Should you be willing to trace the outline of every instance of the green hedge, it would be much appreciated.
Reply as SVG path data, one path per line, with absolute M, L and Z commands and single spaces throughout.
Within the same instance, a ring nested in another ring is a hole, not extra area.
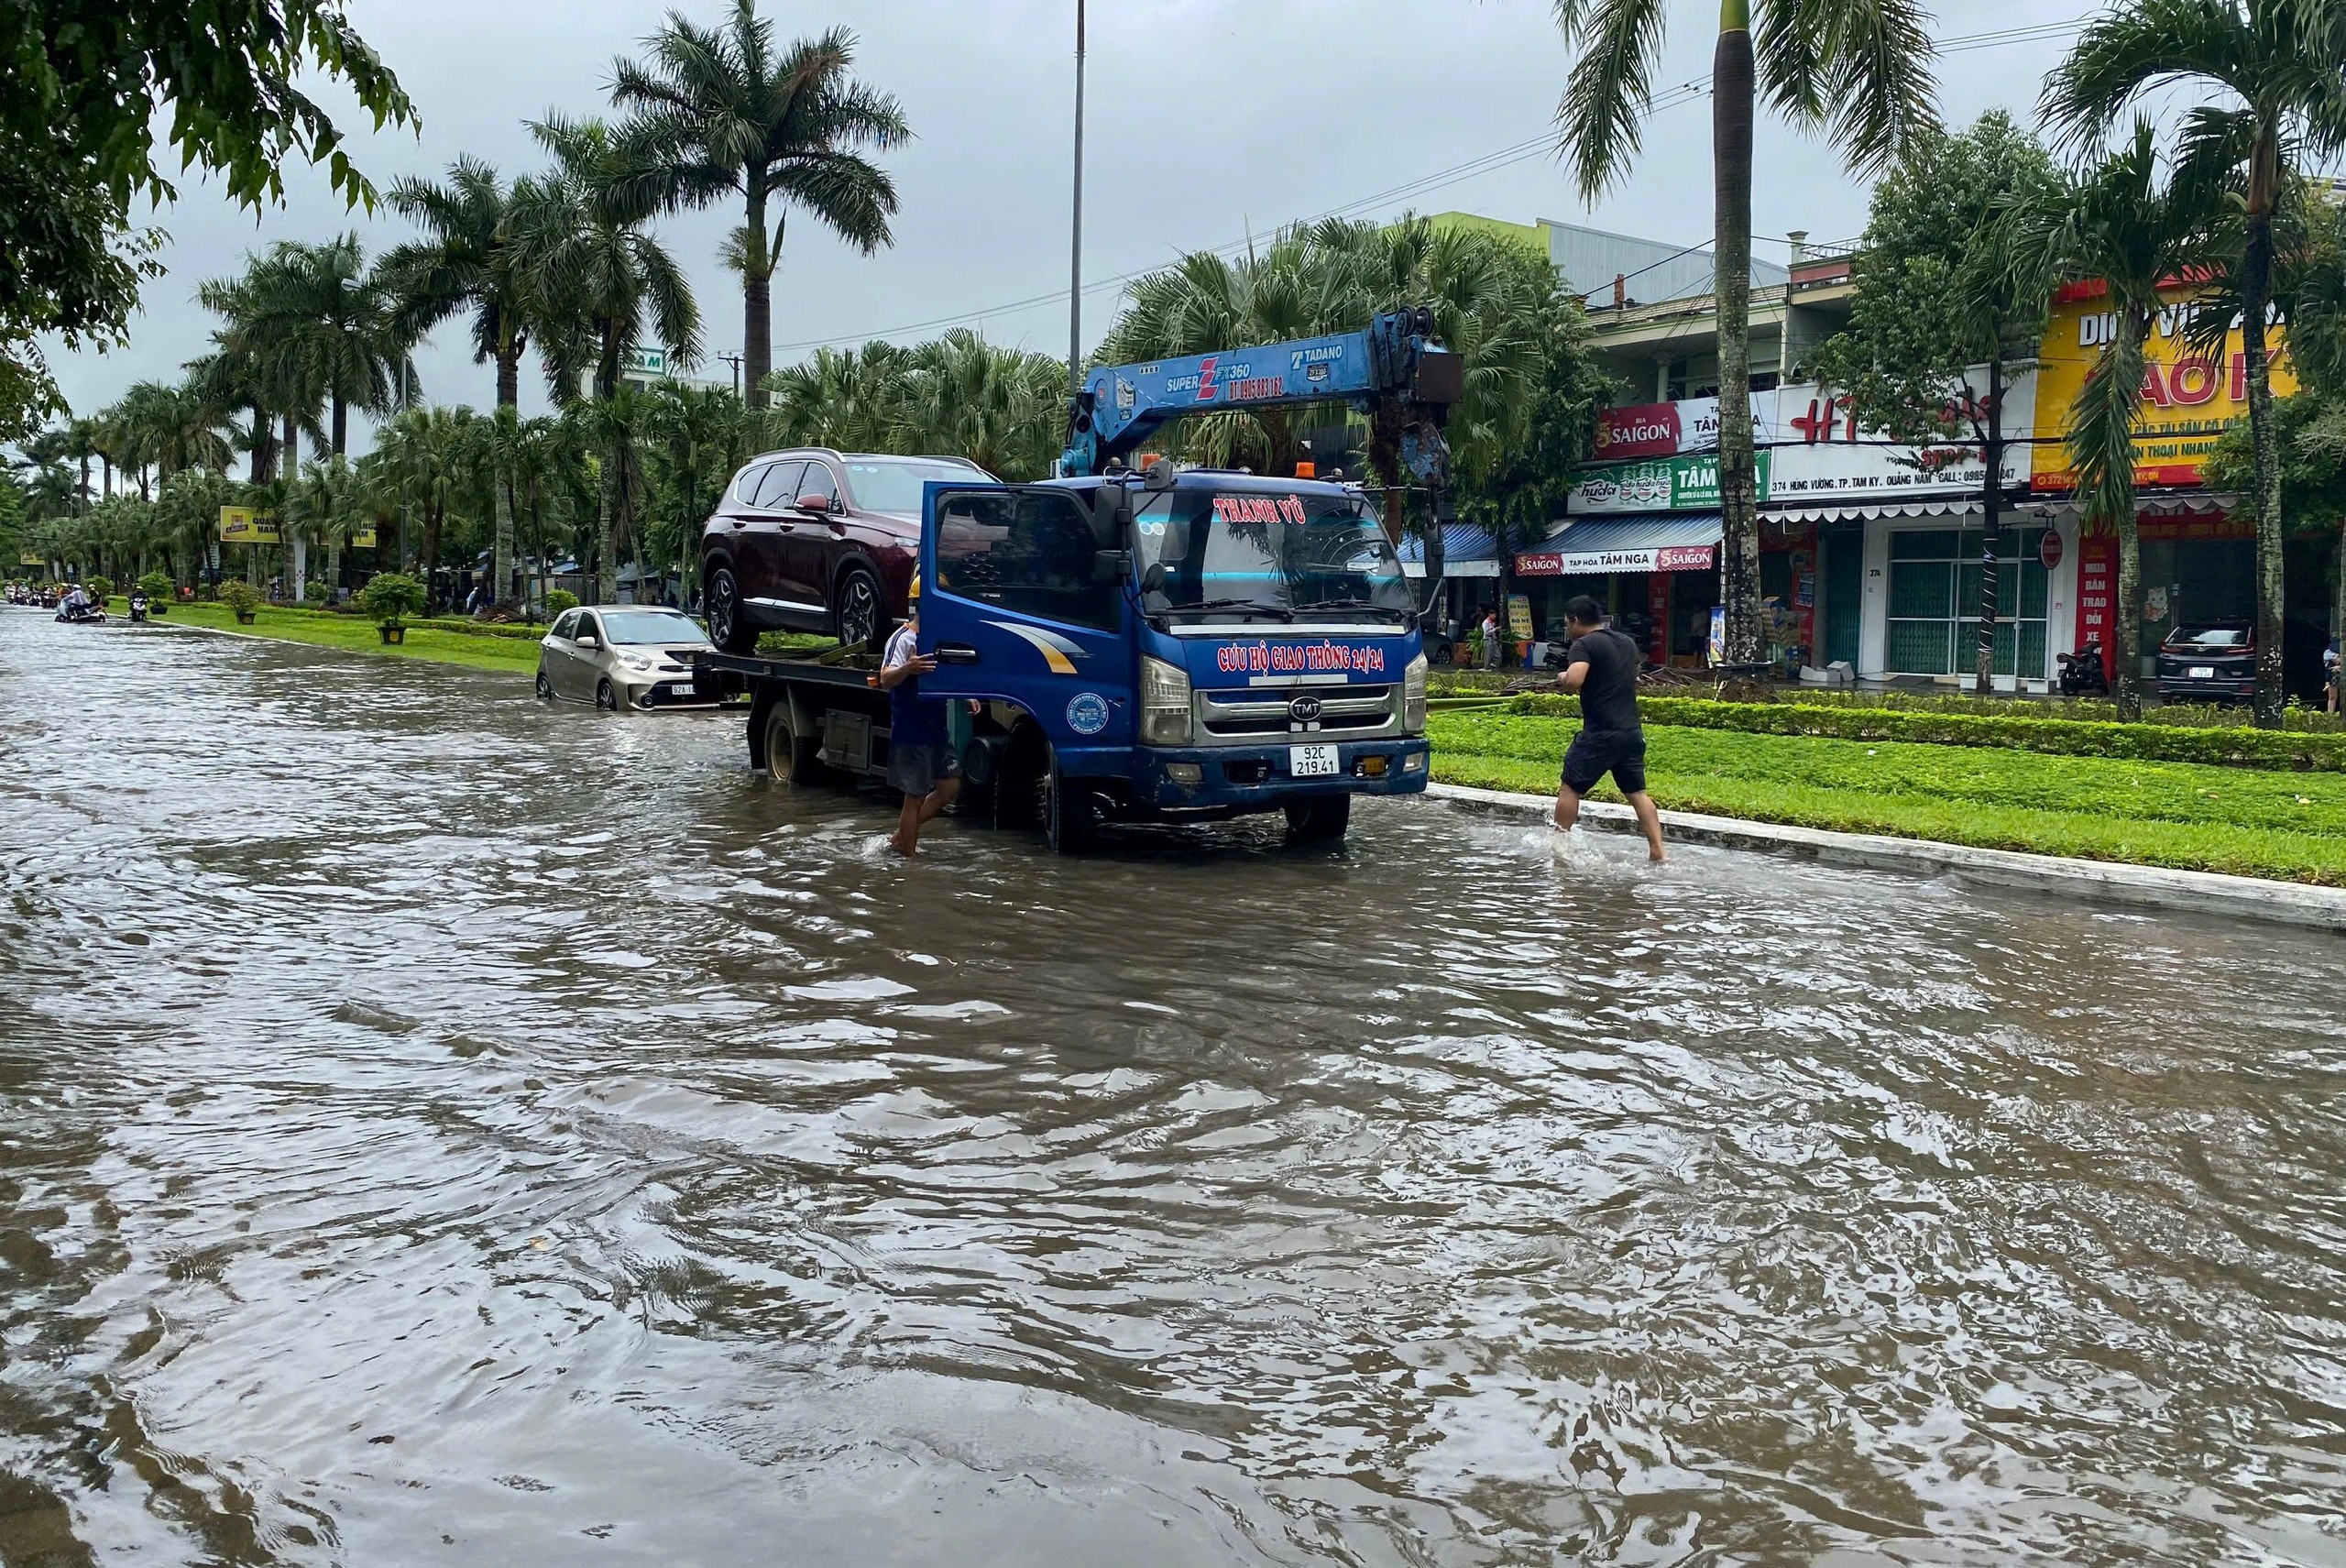
M 2008 749 L 2051 754 L 2195 763 L 2242 768 L 2346 773 L 2346 735 L 2143 723 L 2132 724 L 1784 702 L 1744 703 L 1699 698 L 1640 696 L 1640 715 L 1647 724 L 1768 734 Z M 1534 695 L 1516 698 L 1508 711 L 1566 718 L 1580 714 L 1577 697 Z

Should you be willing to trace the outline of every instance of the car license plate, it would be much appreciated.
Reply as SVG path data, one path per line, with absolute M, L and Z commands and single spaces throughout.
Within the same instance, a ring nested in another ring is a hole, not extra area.
M 2210 665 L 2189 666 L 2187 678 L 2197 679 L 2213 678 L 2215 672 L 2214 667 Z
M 1332 777 L 1340 773 L 1339 747 L 1332 744 L 1314 744 L 1290 747 L 1290 775 L 1297 778 Z

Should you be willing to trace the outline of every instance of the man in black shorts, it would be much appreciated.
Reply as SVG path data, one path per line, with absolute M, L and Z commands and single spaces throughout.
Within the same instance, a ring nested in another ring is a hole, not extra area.
M 1583 727 L 1567 750 L 1554 816 L 1556 829 L 1569 832 L 1576 823 L 1581 801 L 1609 771 L 1633 810 L 1655 863 L 1666 859 L 1658 809 L 1646 791 L 1644 767 L 1645 747 L 1636 703 L 1636 682 L 1643 662 L 1639 645 L 1625 633 L 1604 627 L 1604 609 L 1588 596 L 1578 596 L 1564 607 L 1570 646 L 1558 686 L 1582 697 Z

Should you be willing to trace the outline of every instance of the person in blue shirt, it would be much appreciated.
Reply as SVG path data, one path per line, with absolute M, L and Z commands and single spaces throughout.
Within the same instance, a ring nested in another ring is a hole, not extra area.
M 961 768 L 949 737 L 945 702 L 921 696 L 918 678 L 937 669 L 935 657 L 917 652 L 920 583 L 915 576 L 909 588 L 908 618 L 887 642 L 878 683 L 891 696 L 891 736 L 887 776 L 891 784 L 904 793 L 898 827 L 891 846 L 906 858 L 915 855 L 920 828 L 954 801 L 961 785 Z

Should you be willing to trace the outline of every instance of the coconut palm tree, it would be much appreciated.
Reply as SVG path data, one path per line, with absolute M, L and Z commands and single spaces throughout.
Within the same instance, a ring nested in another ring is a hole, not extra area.
M 1749 398 L 1749 261 L 1753 123 L 1758 96 L 1801 127 L 1822 130 L 1859 171 L 1880 168 L 1919 131 L 1936 125 L 1927 12 L 1916 0 L 1720 0 L 1712 79 L 1716 298 L 1721 407 L 1740 411 Z M 1564 155 L 1584 198 L 1593 198 L 1625 176 L 1639 149 L 1666 37 L 1666 0 L 1553 0 L 1555 18 L 1574 60 L 1559 110 Z M 1732 663 L 1756 664 L 1762 652 L 1755 448 L 1749 421 L 1732 416 L 1721 420 L 1720 477 L 1727 657 Z
M 467 409 L 412 408 L 396 414 L 381 428 L 374 449 L 360 465 L 369 481 L 379 484 L 384 493 L 422 518 L 421 575 L 428 586 L 436 567 L 444 528 L 468 482 L 475 416 Z
M 251 264 L 242 282 L 246 340 L 273 382 L 293 398 L 313 400 L 289 403 L 287 413 L 306 415 L 322 404 L 327 411 L 326 435 L 331 453 L 346 453 L 349 411 L 385 412 L 411 393 L 416 383 L 407 339 L 397 328 L 388 291 L 367 272 L 363 247 L 354 233 L 323 244 L 281 242 Z M 295 455 L 290 452 L 285 462 L 291 474 Z
M 2063 282 L 2097 282 L 2106 287 L 2117 324 L 2113 340 L 2103 347 L 2072 403 L 2067 444 L 2088 532 L 2115 531 L 2119 543 L 2116 699 L 2123 718 L 2140 718 L 2141 574 L 2134 476 L 2134 433 L 2143 397 L 2145 341 L 2161 304 L 2160 290 L 2236 229 L 2227 159 L 2213 147 L 2167 167 L 2149 120 L 2137 116 L 2131 139 L 2092 169 L 1999 214 L 1990 263 L 1980 270 L 1979 288 L 2044 299 Z
M 2077 146 L 2095 146 L 2147 93 L 2178 83 L 2219 99 L 2185 115 L 2178 155 L 2185 163 L 2220 162 L 2233 171 L 2241 214 L 2237 244 L 2202 258 L 2227 272 L 2240 305 L 2254 468 L 2258 568 L 2258 723 L 2277 728 L 2286 704 L 2284 664 L 2285 579 L 2279 437 L 2273 414 L 2267 332 L 2275 263 L 2275 225 L 2295 187 L 2293 166 L 2311 165 L 2346 147 L 2346 6 L 2336 0 L 2132 0 L 2091 25 L 2045 83 L 2041 111 Z
M 453 315 L 467 313 L 476 362 L 495 364 L 497 409 L 517 409 L 520 367 L 532 336 L 529 295 L 513 259 L 513 194 L 490 164 L 462 156 L 449 167 L 445 183 L 402 178 L 389 190 L 389 203 L 425 230 L 426 237 L 394 247 L 378 261 L 376 276 L 391 296 L 393 323 L 410 340 L 417 339 Z M 513 521 L 510 486 L 497 486 L 491 576 L 497 599 L 513 595 Z
M 598 120 L 572 121 L 555 115 L 531 127 L 556 161 L 553 170 L 516 181 L 515 254 L 539 323 L 541 351 L 551 381 L 567 401 L 584 378 L 597 404 L 620 402 L 620 372 L 626 355 L 649 334 L 678 363 L 690 365 L 699 354 L 699 316 L 688 282 L 674 258 L 644 225 L 652 209 L 630 202 L 609 130 Z M 589 422 L 602 446 L 598 603 L 616 597 L 618 533 L 631 465 L 632 417 L 621 411 L 597 415 Z
M 771 374 L 763 383 L 771 400 L 769 413 L 776 444 L 828 445 L 844 451 L 909 452 L 921 450 L 917 444 L 904 444 L 913 351 L 875 340 L 856 352 L 820 347 L 810 359 Z M 1054 422 L 1064 425 L 1063 408 Z
M 899 103 L 851 77 L 856 39 L 842 27 L 778 50 L 771 23 L 756 16 L 755 0 L 736 0 L 722 29 L 701 28 L 672 10 L 664 27 L 646 40 L 646 60 L 615 62 L 613 102 L 630 115 L 619 135 L 631 199 L 660 211 L 701 207 L 739 195 L 744 218 L 729 245 L 743 280 L 745 380 L 752 407 L 763 407 L 772 359 L 772 280 L 780 258 L 789 211 L 797 207 L 868 256 L 889 243 L 898 198 L 892 178 L 862 153 L 890 151 L 911 136 Z
M 995 346 L 968 329 L 956 329 L 914 352 L 907 421 L 918 435 L 917 450 L 959 455 L 997 475 L 1014 479 L 1042 478 L 1060 447 L 1065 427 L 1067 370 L 1064 361 L 1036 352 Z

